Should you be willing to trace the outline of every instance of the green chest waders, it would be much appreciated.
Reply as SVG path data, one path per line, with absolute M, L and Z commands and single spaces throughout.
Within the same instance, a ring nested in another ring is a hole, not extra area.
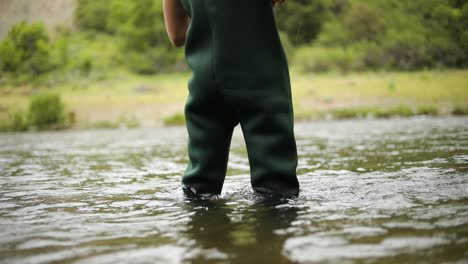
M 187 62 L 193 73 L 189 83 L 189 93 L 185 107 L 185 113 L 189 138 L 188 149 L 189 163 L 182 180 L 182 184 L 196 194 L 220 194 L 226 173 L 230 144 L 234 127 L 240 123 L 247 147 L 253 190 L 262 193 L 298 196 L 299 186 L 296 174 L 297 160 L 297 153 L 294 135 L 293 112 L 289 74 L 287 60 L 275 24 L 275 20 L 270 0 L 180 0 L 191 20 L 186 39 L 185 52 Z

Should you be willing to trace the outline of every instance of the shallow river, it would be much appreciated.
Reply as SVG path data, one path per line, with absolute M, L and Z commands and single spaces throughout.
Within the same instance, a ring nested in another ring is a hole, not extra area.
M 245 147 L 241 133 L 237 128 L 233 141 L 228 174 L 220 199 L 204 202 L 190 202 L 183 199 L 179 181 L 187 163 L 185 127 L 150 129 L 0 134 L 0 263 L 9 263 L 291 263 L 468 263 L 468 118 L 417 118 L 409 119 L 313 122 L 295 125 L 300 160 L 298 169 L 301 191 L 299 199 L 283 201 L 266 201 L 252 193 Z

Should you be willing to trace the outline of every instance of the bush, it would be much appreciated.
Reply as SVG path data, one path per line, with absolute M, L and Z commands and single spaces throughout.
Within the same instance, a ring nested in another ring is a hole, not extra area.
M 460 45 L 463 52 L 464 52 L 462 61 L 460 64 L 461 66 L 465 66 L 465 68 L 468 64 L 468 29 L 467 29 L 460 33 Z
M 120 32 L 128 22 L 132 11 L 133 1 L 117 0 L 102 0 L 98 1 L 90 0 L 78 0 L 78 4 L 74 14 L 75 22 L 79 28 L 99 32 L 110 33 L 112 34 Z
M 332 20 L 326 23 L 325 23 L 320 33 L 316 42 L 317 44 L 327 46 L 331 45 L 334 46 L 343 46 L 351 44 L 351 38 L 350 33 L 342 22 L 336 20 Z
M 459 47 L 453 42 L 445 38 L 439 37 L 434 39 L 428 43 L 426 50 L 430 60 L 426 64 L 427 67 L 455 67 L 462 64 L 464 59 L 464 54 L 463 49 Z
M 424 1 L 378 0 L 373 1 L 365 0 L 348 1 L 349 5 L 344 5 L 344 10 L 340 11 L 341 15 L 336 15 L 331 18 L 326 19 L 317 39 L 317 44 L 331 48 L 342 47 L 349 49 L 357 49 L 363 54 L 362 61 L 365 68 L 389 68 L 399 70 L 412 70 L 439 67 L 460 67 L 468 65 L 468 34 L 466 30 L 468 23 L 468 3 L 464 1 L 442 1 L 438 0 Z M 332 2 L 337 0 L 328 0 Z
M 84 29 L 105 32 L 107 31 L 107 21 L 109 14 L 112 0 L 101 0 L 97 1 L 93 0 L 79 0 L 74 14 L 75 22 L 79 28 Z
M 291 1 L 277 9 L 276 13 L 276 17 L 279 29 L 287 34 L 292 43 L 297 44 L 308 44 L 316 38 L 320 31 L 324 20 L 324 1 Z
M 36 95 L 31 98 L 29 109 L 29 113 L 28 117 L 30 125 L 34 126 L 39 129 L 56 129 L 65 128 L 65 123 L 64 106 L 59 95 L 52 93 L 45 93 Z
M 167 36 L 166 30 L 164 26 L 162 6 L 160 1 L 148 0 L 141 0 L 133 2 L 129 23 L 126 28 L 121 32 L 125 43 L 123 49 L 128 56 L 126 56 L 126 62 L 130 69 L 141 74 L 151 74 L 160 72 L 166 70 L 173 70 L 178 61 L 183 61 L 183 49 L 175 49 L 170 42 Z
M 15 25 L 14 25 L 4 40 L 0 44 L 0 71 L 10 73 L 37 75 L 47 72 L 53 69 L 53 66 L 50 53 L 51 49 L 46 29 L 42 23 L 29 24 L 24 21 Z
M 131 15 L 128 26 L 123 32 L 126 42 L 126 48 L 133 51 L 138 51 L 143 53 L 149 49 L 159 46 L 166 45 L 171 45 L 168 39 L 164 23 L 162 19 L 163 15 L 162 7 L 153 0 L 140 0 L 138 1 L 134 1 L 131 10 Z
M 97 1 L 87 0 L 79 0 L 77 8 L 75 12 L 75 20 L 78 26 L 82 29 L 88 30 L 88 38 L 96 39 L 101 38 L 103 34 L 98 35 L 97 32 L 114 34 L 108 37 L 113 39 L 120 50 L 120 54 L 116 52 L 112 61 L 107 64 L 117 64 L 122 65 L 139 74 L 152 74 L 164 71 L 185 70 L 187 67 L 179 67 L 184 63 L 183 54 L 183 50 L 173 48 L 167 36 L 165 27 L 161 0 L 142 0 L 136 1 L 114 0 Z M 108 50 L 89 56 L 93 47 L 87 48 L 87 56 L 80 55 L 86 59 L 78 60 L 76 64 L 78 70 L 85 75 L 89 75 L 90 71 L 96 68 L 107 68 L 113 65 L 101 65 L 102 58 L 109 54 Z
M 118 33 L 122 31 L 122 30 L 128 22 L 131 16 L 132 5 L 132 1 L 122 0 L 113 0 L 110 6 L 109 13 L 107 20 L 107 32 L 114 33 Z
M 377 41 L 381 36 L 385 34 L 386 29 L 386 25 L 384 20 L 383 13 L 380 9 L 375 8 L 372 6 L 362 2 L 355 2 L 347 13 L 344 20 L 347 29 L 349 30 L 352 40 L 357 41 Z
M 34 75 L 39 75 L 51 71 L 54 67 L 51 60 L 51 48 L 48 42 L 43 40 L 39 40 L 36 44 L 36 50 L 29 59 L 24 61 L 20 68 L 20 72 L 27 73 Z
M 386 56 L 389 60 L 391 66 L 398 69 L 403 70 L 412 70 L 416 69 L 421 68 L 426 65 L 430 62 L 430 57 L 427 56 L 426 44 L 426 40 L 424 36 L 412 33 L 413 32 L 399 32 L 395 31 L 386 38 L 387 40 L 383 46 L 384 51 Z
M 26 131 L 28 127 L 28 124 L 24 114 L 22 111 L 14 111 L 9 113 L 9 126 L 12 131 Z
M 361 42 L 352 46 L 362 54 L 362 64 L 365 69 L 372 69 L 370 70 L 379 69 L 383 69 L 390 68 L 392 61 L 389 56 L 382 47 L 378 44 L 374 42 Z
M 78 61 L 77 68 L 83 76 L 89 76 L 93 68 L 93 60 L 91 57 L 87 56 L 84 56 Z
M 8 118 L 4 120 L 0 120 L 0 132 L 15 131 L 25 131 L 29 128 L 28 127 L 27 121 L 23 112 L 17 110 L 9 112 L 8 117 Z
M 453 116 L 454 115 L 460 116 L 463 115 L 468 115 L 468 106 L 455 106 L 452 110 L 451 112 Z
M 22 56 L 21 52 L 18 52 L 15 44 L 11 39 L 7 38 L 1 42 L 0 45 L 0 68 L 1 72 L 16 72 L 23 59 Z
M 70 39 L 71 37 L 71 32 L 69 28 L 59 27 L 58 28 L 54 41 L 51 45 L 51 60 L 54 66 L 61 68 L 65 68 L 70 62 L 74 58 L 71 55 L 71 51 L 70 46 L 75 43 L 71 43 Z

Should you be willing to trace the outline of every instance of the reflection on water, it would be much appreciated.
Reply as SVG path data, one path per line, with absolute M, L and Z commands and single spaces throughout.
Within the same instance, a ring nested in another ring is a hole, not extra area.
M 298 169 L 302 195 L 296 200 L 266 201 L 253 194 L 250 187 L 245 146 L 238 130 L 233 140 L 228 173 L 223 193 L 219 199 L 203 202 L 185 201 L 178 183 L 186 165 L 186 132 L 184 128 L 172 128 L 104 131 L 52 132 L 32 134 L 0 134 L 0 263 L 44 263 L 53 262 L 98 263 L 132 262 L 137 263 L 282 263 L 366 262 L 379 263 L 413 262 L 459 263 L 468 261 L 468 118 L 413 119 L 341 121 L 298 124 L 296 133 L 300 160 Z
M 217 263 L 224 260 L 229 260 L 250 263 L 289 263 L 288 259 L 282 254 L 285 237 L 276 235 L 274 231 L 280 231 L 286 228 L 296 219 L 298 208 L 288 205 L 288 201 L 279 202 L 269 201 L 260 201 L 250 205 L 240 206 L 236 203 L 228 204 L 225 199 L 206 202 L 190 202 L 190 208 L 194 212 L 188 225 L 187 236 L 189 240 L 188 245 L 193 245 L 195 249 L 190 252 L 190 259 L 195 263 Z

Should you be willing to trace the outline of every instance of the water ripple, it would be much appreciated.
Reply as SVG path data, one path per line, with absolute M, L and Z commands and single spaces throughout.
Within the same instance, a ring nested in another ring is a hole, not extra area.
M 250 263 L 383 262 L 468 262 L 468 118 L 412 118 L 412 119 L 340 121 L 297 124 L 296 130 L 299 159 L 298 169 L 302 195 L 294 200 L 268 201 L 252 192 L 245 146 L 239 128 L 234 134 L 228 172 L 222 195 L 212 201 L 198 202 L 183 200 L 179 179 L 186 167 L 186 128 L 50 132 L 0 135 L 0 263 L 49 263 L 53 262 L 98 263 L 128 262 L 145 263 Z

